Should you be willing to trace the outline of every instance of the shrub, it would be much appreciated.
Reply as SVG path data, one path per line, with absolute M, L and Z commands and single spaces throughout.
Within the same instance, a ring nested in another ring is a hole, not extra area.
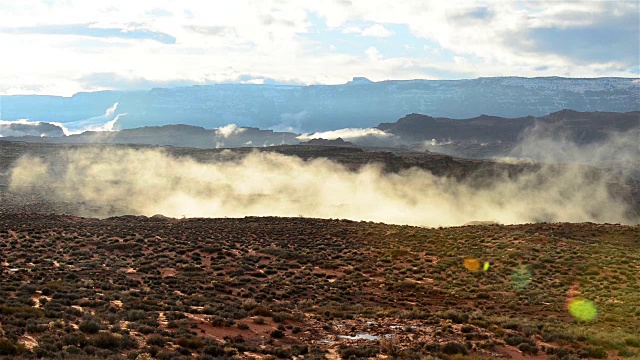
M 608 353 L 601 347 L 594 347 L 592 348 L 587 348 L 586 350 L 588 354 L 588 356 L 593 358 L 600 359 L 604 359 L 608 357 Z
M 14 355 L 17 353 L 18 349 L 17 345 L 12 341 L 7 339 L 0 339 L 0 355 L 6 356 L 7 355 Z
M 95 321 L 91 320 L 84 320 L 86 321 L 82 321 L 79 325 L 79 330 L 85 333 L 92 334 L 98 333 L 98 332 L 101 328 L 100 324 Z
M 114 334 L 110 332 L 99 332 L 96 337 L 92 339 L 92 344 L 98 348 L 107 349 L 115 349 L 119 348 L 121 344 L 122 336 L 118 334 Z
M 453 323 L 460 324 L 468 322 L 469 318 L 469 315 L 465 313 L 460 312 L 453 310 L 449 310 L 444 313 L 442 317 L 446 319 L 450 319 Z
M 152 346 L 164 347 L 166 342 L 164 338 L 165 337 L 163 337 L 159 335 L 150 335 L 146 340 L 147 345 Z
M 168 360 L 175 359 L 180 357 L 180 354 L 175 352 L 167 351 L 160 351 L 156 356 L 158 360 Z
M 640 338 L 626 338 L 624 341 L 627 346 L 640 347 Z
M 250 311 L 258 307 L 258 303 L 254 300 L 253 299 L 249 299 L 242 304 L 242 309 L 246 311 Z
M 633 351 L 627 348 L 625 348 L 620 350 L 619 349 L 618 354 L 619 356 L 628 358 L 635 357 L 637 354 Z
M 70 346 L 72 345 L 81 348 L 85 347 L 89 342 L 87 338 L 83 333 L 79 332 L 73 332 L 63 336 L 61 340 L 64 345 Z
M 468 351 L 466 347 L 462 344 L 455 342 L 449 342 L 444 345 L 440 349 L 442 353 L 449 355 L 453 355 L 458 354 L 467 355 Z
M 392 358 L 396 358 L 398 357 L 400 353 L 401 348 L 400 350 L 398 339 L 394 337 L 395 338 L 384 338 L 380 340 L 380 349 L 381 353 L 385 354 L 391 357 Z
M 508 334 L 504 336 L 504 338 L 505 342 L 509 345 L 513 346 L 517 346 L 523 343 L 531 345 L 535 345 L 535 343 L 531 339 L 517 335 L 512 334 Z
M 271 331 L 270 336 L 273 338 L 281 338 L 285 336 L 284 332 L 278 329 Z
M 262 306 L 259 306 L 251 310 L 250 314 L 254 316 L 260 316 L 269 317 L 273 315 L 271 310 L 268 309 Z
M 210 345 L 205 347 L 202 351 L 204 354 L 209 355 L 215 357 L 219 357 L 225 355 L 224 348 L 225 347 L 215 344 L 217 345 Z
M 517 346 L 517 349 L 524 353 L 530 353 L 534 355 L 536 355 L 537 354 L 539 349 L 534 345 L 532 345 L 528 343 L 522 343 Z
M 342 359 L 349 359 L 352 355 L 356 358 L 368 358 L 375 357 L 379 352 L 378 348 L 366 346 L 357 347 L 353 347 L 349 346 L 344 348 L 339 349 L 339 352 Z
M 179 338 L 176 343 L 180 346 L 186 348 L 195 349 L 203 347 L 203 343 L 202 339 L 198 338 Z

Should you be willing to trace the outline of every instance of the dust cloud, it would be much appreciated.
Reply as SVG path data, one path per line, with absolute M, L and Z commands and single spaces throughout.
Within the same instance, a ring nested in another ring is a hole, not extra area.
M 538 123 L 525 131 L 520 142 L 515 146 L 510 155 L 517 158 L 523 158 L 546 163 L 572 163 L 595 164 L 611 162 L 624 163 L 631 163 L 640 161 L 640 127 L 633 128 L 626 131 L 613 131 L 606 134 L 599 139 L 585 143 L 580 143 L 575 139 L 576 135 L 567 133 L 553 125 Z
M 297 157 L 265 152 L 254 152 L 242 157 L 227 151 L 205 163 L 186 157 L 174 157 L 159 149 L 136 149 L 92 148 L 64 151 L 50 159 L 24 157 L 17 161 L 11 172 L 10 190 L 16 192 L 36 192 L 54 201 L 84 202 L 118 208 L 119 214 L 162 215 L 173 217 L 300 216 L 323 218 L 338 218 L 426 226 L 453 226 L 475 221 L 493 221 L 505 224 L 547 221 L 634 223 L 637 219 L 629 219 L 626 204 L 609 193 L 605 179 L 596 179 L 587 175 L 582 167 L 570 166 L 559 172 L 547 166 L 515 177 L 503 176 L 487 185 L 479 186 L 445 177 L 438 177 L 416 168 L 396 173 L 385 173 L 378 165 L 366 165 L 355 172 L 327 159 L 303 160 Z M 101 216 L 97 214 L 81 214 L 87 216 Z

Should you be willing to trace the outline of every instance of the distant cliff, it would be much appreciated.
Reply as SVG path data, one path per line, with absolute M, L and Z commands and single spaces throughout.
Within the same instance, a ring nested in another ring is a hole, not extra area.
M 364 78 L 357 78 L 344 85 L 283 86 L 267 85 L 240 85 L 228 84 L 154 89 L 147 91 L 107 91 L 77 94 L 70 98 L 47 96 L 0 96 L 2 120 L 29 119 L 39 121 L 64 123 L 92 117 L 100 114 L 117 102 L 119 113 L 127 113 L 117 123 L 123 128 L 165 125 L 179 123 L 212 128 L 234 123 L 240 126 L 298 132 L 310 132 L 352 127 L 371 127 L 390 119 L 396 119 L 411 113 L 429 114 L 435 117 L 470 118 L 485 114 L 504 117 L 540 116 L 568 108 L 580 111 L 604 111 L 627 112 L 640 110 L 640 80 L 628 78 L 607 78 L 579 79 L 552 77 L 538 78 L 499 77 L 468 80 L 423 80 L 371 82 Z

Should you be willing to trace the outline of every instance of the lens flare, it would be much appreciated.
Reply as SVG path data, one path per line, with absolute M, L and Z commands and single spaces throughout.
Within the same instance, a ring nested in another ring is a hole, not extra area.
M 524 265 L 520 265 L 514 269 L 512 276 L 512 280 L 513 284 L 516 289 L 524 289 L 528 286 L 531 281 L 532 275 L 529 267 Z
M 580 298 L 577 298 L 570 301 L 568 307 L 569 313 L 576 319 L 582 321 L 587 321 L 595 319 L 597 316 L 598 311 L 594 303 L 588 300 Z
M 489 270 L 490 265 L 489 262 L 485 262 L 483 266 L 483 269 L 485 272 Z
M 480 262 L 478 259 L 472 258 L 466 258 L 464 261 L 463 265 L 467 270 L 474 271 L 478 271 L 481 267 Z

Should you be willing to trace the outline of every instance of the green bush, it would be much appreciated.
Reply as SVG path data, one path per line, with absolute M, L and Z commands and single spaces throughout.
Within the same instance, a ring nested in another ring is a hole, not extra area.
M 587 350 L 588 356 L 593 358 L 600 359 L 604 359 L 608 357 L 608 353 L 607 352 L 604 348 L 600 347 L 595 347 L 591 348 L 587 348 Z
M 349 359 L 352 355 L 356 358 L 368 358 L 375 357 L 379 353 L 379 349 L 375 347 L 365 346 L 353 347 L 350 346 L 339 349 L 339 353 L 342 359 Z
M 270 335 L 271 337 L 276 338 L 281 338 L 285 336 L 284 332 L 278 329 L 274 330 L 270 333 Z
M 273 315 L 272 311 L 262 306 L 258 306 L 250 311 L 250 314 L 253 316 L 260 316 L 269 317 L 273 316 Z
M 122 336 L 118 334 L 114 334 L 110 332 L 99 332 L 96 337 L 91 340 L 92 344 L 96 347 L 103 349 L 109 349 L 114 350 L 119 348 L 121 344 Z
M 467 355 L 468 351 L 466 347 L 462 344 L 455 342 L 449 342 L 447 343 L 441 347 L 440 351 L 445 354 L 449 355 L 453 355 L 458 354 Z
M 7 339 L 0 339 L 0 355 L 6 356 L 9 355 L 14 355 L 17 353 L 18 349 L 17 345 L 12 341 Z
M 163 337 L 159 335 L 150 335 L 146 340 L 147 345 L 152 346 L 164 347 L 166 342 L 164 338 L 165 337 Z
M 194 349 L 200 348 L 204 346 L 202 339 L 200 338 L 194 337 L 196 338 L 182 338 L 178 339 L 176 343 L 180 346 L 185 348 Z
M 539 350 L 536 346 L 525 342 L 526 343 L 522 343 L 517 346 L 517 349 L 524 353 L 529 353 L 535 355 L 537 354 Z
M 84 320 L 86 321 L 82 321 L 79 325 L 79 330 L 85 333 L 92 334 L 98 333 L 98 332 L 101 328 L 100 324 L 95 321 L 91 320 Z

